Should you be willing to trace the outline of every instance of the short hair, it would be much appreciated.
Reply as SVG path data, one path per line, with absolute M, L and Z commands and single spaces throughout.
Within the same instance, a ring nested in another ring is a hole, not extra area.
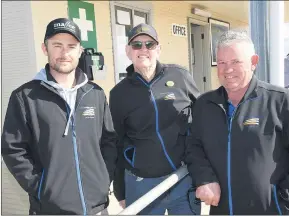
M 45 39 L 44 42 L 45 46 L 48 47 L 48 39 Z
M 248 35 L 246 31 L 229 30 L 225 32 L 218 38 L 216 49 L 216 55 L 219 48 L 222 47 L 227 46 L 234 43 L 239 43 L 244 42 L 248 44 L 249 46 L 249 50 L 248 50 L 251 55 L 253 55 L 255 54 L 255 50 L 254 45 L 251 39 Z

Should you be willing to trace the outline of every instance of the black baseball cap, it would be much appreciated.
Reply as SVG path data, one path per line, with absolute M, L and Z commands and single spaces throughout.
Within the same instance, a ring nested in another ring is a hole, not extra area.
M 59 19 L 52 20 L 47 26 L 45 35 L 44 40 L 48 39 L 53 36 L 59 33 L 66 33 L 70 34 L 76 38 L 80 43 L 81 39 L 81 32 L 79 28 L 76 23 L 69 19 L 65 18 L 57 18 Z
M 131 30 L 128 34 L 128 44 L 136 37 L 140 35 L 147 35 L 154 39 L 158 44 L 158 36 L 156 30 L 151 26 L 147 24 L 142 23 L 136 26 L 132 29 Z

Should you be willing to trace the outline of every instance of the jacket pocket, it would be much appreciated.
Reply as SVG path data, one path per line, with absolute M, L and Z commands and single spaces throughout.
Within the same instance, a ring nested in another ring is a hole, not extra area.
M 41 177 L 38 189 L 37 196 L 38 200 L 41 200 L 41 194 L 43 185 L 44 175 L 45 171 L 44 173 L 44 168 L 41 175 Z
M 136 148 L 131 146 L 129 147 L 127 147 L 124 151 L 124 156 L 125 158 L 132 167 L 134 167 L 135 160 Z
M 273 195 L 274 201 L 276 205 L 277 210 L 279 215 L 289 215 L 289 189 L 284 189 L 279 187 L 275 185 L 273 185 Z

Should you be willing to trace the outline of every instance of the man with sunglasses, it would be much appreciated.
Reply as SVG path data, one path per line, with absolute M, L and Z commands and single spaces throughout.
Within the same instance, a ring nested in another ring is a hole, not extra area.
M 118 167 L 115 175 L 114 188 L 115 195 L 123 207 L 130 205 L 140 197 L 167 178 L 170 174 L 178 169 L 184 162 L 185 142 L 189 124 L 191 121 L 191 107 L 193 103 L 200 94 L 191 75 L 187 70 L 178 65 L 168 64 L 162 64 L 158 61 L 161 50 L 156 30 L 152 26 L 145 24 L 140 24 L 132 29 L 129 33 L 128 38 L 128 44 L 126 47 L 126 53 L 132 64 L 127 69 L 128 76 L 115 86 L 110 93 L 110 106 L 115 129 L 118 134 L 119 139 L 118 144 Z M 193 187 L 191 177 L 187 176 L 173 187 L 140 212 L 140 214 L 164 214 L 166 210 L 171 214 L 200 214 L 200 205 L 194 202 L 195 195 L 193 191 L 188 197 L 188 192 Z

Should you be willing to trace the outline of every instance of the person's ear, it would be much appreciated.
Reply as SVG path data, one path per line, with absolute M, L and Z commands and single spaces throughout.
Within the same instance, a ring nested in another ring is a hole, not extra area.
M 83 46 L 80 45 L 79 54 L 78 58 L 80 58 L 82 53 L 83 53 L 84 49 Z
M 161 52 L 161 44 L 158 44 L 157 49 L 156 47 L 157 51 L 156 49 L 157 53 L 157 59 L 159 59 Z
M 47 48 L 45 44 L 46 43 L 42 43 L 42 46 L 41 47 L 44 54 L 44 55 L 48 56 L 48 53 Z
M 259 61 L 259 56 L 256 54 L 251 57 L 251 62 L 252 68 L 251 68 L 253 72 L 255 70 Z

